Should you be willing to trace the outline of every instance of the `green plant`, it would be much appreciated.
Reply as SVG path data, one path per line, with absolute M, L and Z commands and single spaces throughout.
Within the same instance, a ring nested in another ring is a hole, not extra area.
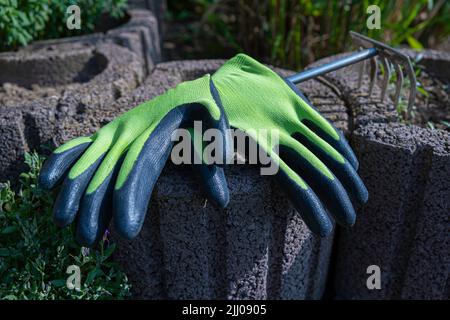
M 8 50 L 23 46 L 36 39 L 46 39 L 85 34 L 95 31 L 98 26 L 102 21 L 102 16 L 106 13 L 115 20 L 123 17 L 128 0 L 0 0 L 0 50 Z M 80 6 L 81 22 L 81 30 L 75 29 L 69 30 L 66 25 L 66 20 L 68 16 L 67 9 L 69 6 L 74 4 Z
M 436 44 L 443 38 L 450 34 L 450 2 L 443 0 L 434 1 L 430 0 L 346 0 L 342 1 L 324 0 L 196 0 L 184 1 L 182 5 L 177 0 L 169 0 L 168 5 L 172 13 L 172 20 L 183 19 L 190 24 L 195 19 L 198 23 L 192 23 L 196 30 L 194 35 L 198 47 L 215 52 L 229 52 L 218 47 L 240 51 L 244 51 L 269 63 L 296 69 L 300 69 L 319 58 L 346 50 L 351 42 L 347 31 L 354 30 L 395 46 L 405 44 L 417 49 Z M 371 5 L 379 5 L 381 12 L 381 29 L 368 30 L 366 25 L 367 9 Z M 190 15 L 189 10 L 195 11 Z
M 37 186 L 37 178 L 44 159 L 35 153 L 25 154 L 25 162 L 30 168 L 29 172 L 22 174 L 20 178 L 21 189 L 15 193 L 11 188 L 9 182 L 0 185 L 0 299 L 121 299 L 127 297 L 130 293 L 130 288 L 126 276 L 111 259 L 115 244 L 109 244 L 106 238 L 94 249 L 88 249 L 80 246 L 74 241 L 73 232 L 70 228 L 60 229 L 56 227 L 52 221 L 51 209 L 54 201 L 54 193 L 43 190 Z M 81 271 L 81 291 L 70 290 L 66 287 L 67 269 L 71 265 L 77 265 Z
M 44 28 L 49 18 L 51 11 L 48 0 L 0 0 L 0 50 L 3 50 L 25 45 L 37 37 Z

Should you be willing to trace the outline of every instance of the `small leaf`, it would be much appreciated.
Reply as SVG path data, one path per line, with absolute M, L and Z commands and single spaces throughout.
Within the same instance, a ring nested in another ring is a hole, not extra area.
M 17 231 L 19 229 L 15 226 L 8 226 L 3 229 L 2 228 L 1 234 L 4 234 L 5 235 L 13 233 Z
M 429 97 L 429 95 L 427 91 L 422 87 L 421 86 L 417 86 L 417 88 L 418 92 L 419 92 L 426 97 Z
M 442 120 L 441 123 L 449 128 L 450 128 L 450 122 Z
M 50 282 L 54 287 L 59 288 L 64 287 L 66 284 L 66 279 L 58 279 L 54 280 L 50 281 Z
M 103 260 L 107 260 L 109 258 L 116 248 L 116 245 L 114 244 L 110 244 L 112 245 L 109 245 L 105 251 L 103 256 Z
M 418 50 L 423 50 L 424 48 L 422 44 L 416 39 L 410 35 L 409 34 L 406 38 L 406 39 L 408 43 L 411 47 L 412 48 Z
M 94 269 L 89 272 L 85 282 L 85 285 L 88 286 L 92 283 L 97 275 L 98 271 L 98 269 L 96 268 Z

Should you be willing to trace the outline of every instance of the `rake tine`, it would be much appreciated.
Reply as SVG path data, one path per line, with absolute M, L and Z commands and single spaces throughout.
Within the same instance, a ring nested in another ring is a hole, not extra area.
M 370 73 L 369 98 L 372 94 L 378 72 L 378 63 L 375 56 L 380 56 L 381 62 L 386 70 L 383 80 L 381 90 L 381 102 L 385 99 L 392 69 L 391 64 L 397 75 L 396 87 L 394 100 L 395 106 L 398 106 L 404 77 L 402 67 L 407 74 L 410 81 L 411 86 L 406 117 L 411 117 L 413 106 L 415 101 L 416 87 L 417 84 L 413 67 L 409 58 L 406 54 L 383 43 L 352 31 L 349 32 L 353 42 L 361 49 L 354 53 L 323 65 L 311 68 L 285 78 L 289 82 L 296 84 L 325 74 L 357 63 L 361 63 L 359 70 L 358 81 L 358 87 L 361 87 L 366 66 L 365 60 L 370 59 Z
M 360 88 L 362 84 L 363 74 L 364 76 L 365 67 L 366 63 L 364 59 L 363 61 L 361 61 L 359 68 L 358 83 L 357 87 Z M 364 48 L 360 47 L 360 51 L 361 50 Z
M 372 94 L 373 89 L 376 81 L 376 77 L 378 72 L 377 58 L 375 57 L 374 57 L 370 59 L 370 83 L 369 92 L 368 96 L 370 97 Z
M 384 57 L 381 57 L 381 61 L 384 68 L 384 75 L 382 83 L 382 89 L 380 99 L 382 103 L 385 100 L 387 89 L 389 82 L 390 77 L 391 75 L 391 71 L 390 66 L 386 57 L 382 56 Z
M 399 103 L 401 90 L 403 85 L 403 74 L 399 64 L 395 63 L 394 66 L 395 71 L 397 78 L 396 83 L 396 87 L 394 99 L 394 104 L 396 107 Z
M 415 100 L 417 81 L 415 75 L 415 73 L 411 63 L 410 59 L 407 57 L 403 65 L 406 70 L 406 72 L 408 75 L 410 82 L 410 86 L 411 86 L 408 100 L 407 115 L 408 119 L 411 119 L 412 115 L 413 108 Z

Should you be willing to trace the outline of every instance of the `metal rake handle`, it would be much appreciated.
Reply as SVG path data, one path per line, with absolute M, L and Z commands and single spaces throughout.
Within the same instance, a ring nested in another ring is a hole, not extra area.
M 412 113 L 416 92 L 416 80 L 414 70 L 408 56 L 397 50 L 385 44 L 350 30 L 350 34 L 354 43 L 362 49 L 348 56 L 317 67 L 312 68 L 293 75 L 285 79 L 295 84 L 318 77 L 328 73 L 357 63 L 362 62 L 359 73 L 358 88 L 361 84 L 365 66 L 365 61 L 370 59 L 370 75 L 369 96 L 371 96 L 376 79 L 378 70 L 377 57 L 379 57 L 384 68 L 384 74 L 381 91 L 381 101 L 384 101 L 386 94 L 392 68 L 392 64 L 397 76 L 396 87 L 394 102 L 395 106 L 399 104 L 401 90 L 403 85 L 403 76 L 402 67 L 408 75 L 411 87 L 408 101 L 407 116 L 410 120 Z

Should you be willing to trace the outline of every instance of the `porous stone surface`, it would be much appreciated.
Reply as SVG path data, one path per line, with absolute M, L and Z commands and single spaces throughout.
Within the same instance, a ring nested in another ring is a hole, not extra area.
M 341 98 L 349 108 L 353 126 L 352 143 L 360 161 L 360 174 L 369 191 L 369 202 L 359 209 L 356 223 L 352 229 L 339 229 L 337 233 L 337 250 L 332 272 L 335 298 L 353 299 L 448 299 L 450 263 L 449 249 L 450 185 L 450 132 L 442 130 L 434 130 L 398 123 L 398 116 L 390 98 L 383 102 L 378 98 L 380 90 L 376 85 L 373 97 L 368 97 L 368 77 L 361 88 L 357 88 L 356 66 L 347 68 L 329 74 L 324 77 L 338 88 Z M 420 62 L 426 71 L 449 81 L 449 69 L 445 70 L 450 60 L 448 52 L 424 51 Z M 381 273 L 381 289 L 369 290 L 366 284 L 368 277 L 367 268 L 372 265 L 379 265 Z M 416 106 L 419 111 L 424 100 L 416 97 Z M 337 56 L 316 62 L 315 65 L 334 60 Z M 406 51 L 411 57 L 416 57 L 417 53 Z
M 147 74 L 151 72 L 156 63 L 161 62 L 160 36 L 159 32 L 158 21 L 154 13 L 148 10 L 140 8 L 133 8 L 126 11 L 125 23 L 104 32 L 100 32 L 86 35 L 50 40 L 37 41 L 26 47 L 20 50 L 31 52 L 41 48 L 47 48 L 53 45 L 66 44 L 86 44 L 93 45 L 101 43 L 113 43 L 125 47 L 135 54 L 137 59 L 144 64 L 145 68 Z
M 337 298 L 368 299 L 448 299 L 448 279 L 450 268 L 449 250 L 450 244 L 449 234 L 450 198 L 450 134 L 440 130 L 429 130 L 415 126 L 406 126 L 398 124 L 372 124 L 355 130 L 353 142 L 361 164 L 360 173 L 369 191 L 370 201 L 360 209 L 357 222 L 351 230 L 344 230 L 340 233 L 336 263 L 335 286 Z M 381 271 L 381 290 L 369 290 L 366 285 L 368 275 L 365 270 L 371 265 L 378 265 Z
M 134 8 L 145 9 L 149 10 L 154 14 L 158 21 L 159 29 L 161 37 L 164 35 L 164 24 L 165 16 L 167 9 L 167 5 L 166 0 L 128 0 L 128 8 Z
M 114 240 L 119 245 L 113 257 L 124 269 L 132 285 L 135 298 L 147 299 L 318 299 L 322 297 L 325 287 L 333 237 L 321 239 L 310 232 L 297 212 L 283 194 L 280 187 L 269 177 L 261 176 L 257 168 L 243 165 L 230 166 L 226 171 L 230 192 L 230 203 L 227 209 L 220 209 L 206 200 L 196 176 L 189 169 L 167 165 L 155 187 L 143 229 L 134 241 L 126 241 L 112 233 Z M 163 63 L 158 65 L 142 87 L 129 96 L 121 98 L 115 103 L 128 105 L 149 99 L 182 81 L 193 79 L 217 69 L 224 62 L 219 60 L 204 60 Z M 304 84 L 305 93 L 312 99 L 321 99 L 329 117 L 340 119 L 345 128 L 346 113 L 344 107 L 330 107 L 337 98 L 335 93 L 325 90 L 322 84 L 312 82 Z M 290 72 L 277 69 L 278 73 L 286 75 Z
M 100 43 L 96 45 L 74 43 L 55 45 L 35 50 L 31 55 L 23 52 L 0 54 L 0 65 L 9 71 L 2 75 L 0 82 L 0 142 L 2 146 L 8 146 L 0 155 L 0 177 L 2 181 L 8 180 L 17 181 L 18 174 L 22 171 L 23 155 L 26 151 L 36 150 L 43 152 L 73 137 L 95 132 L 102 124 L 111 119 L 111 103 L 137 87 L 144 79 L 145 69 L 133 53 L 127 49 L 110 43 Z M 53 61 L 56 65 L 52 66 Z
M 44 153 L 62 142 L 79 135 L 93 133 L 103 124 L 111 120 L 111 113 L 118 115 L 111 108 L 111 103 L 138 86 L 161 58 L 158 23 L 152 11 L 137 8 L 127 10 L 126 22 L 107 31 L 81 36 L 50 40 L 38 41 L 15 52 L 0 53 L 0 143 L 11 148 L 0 155 L 0 179 L 16 181 L 17 176 L 24 168 L 22 159 L 25 151 L 37 150 Z

